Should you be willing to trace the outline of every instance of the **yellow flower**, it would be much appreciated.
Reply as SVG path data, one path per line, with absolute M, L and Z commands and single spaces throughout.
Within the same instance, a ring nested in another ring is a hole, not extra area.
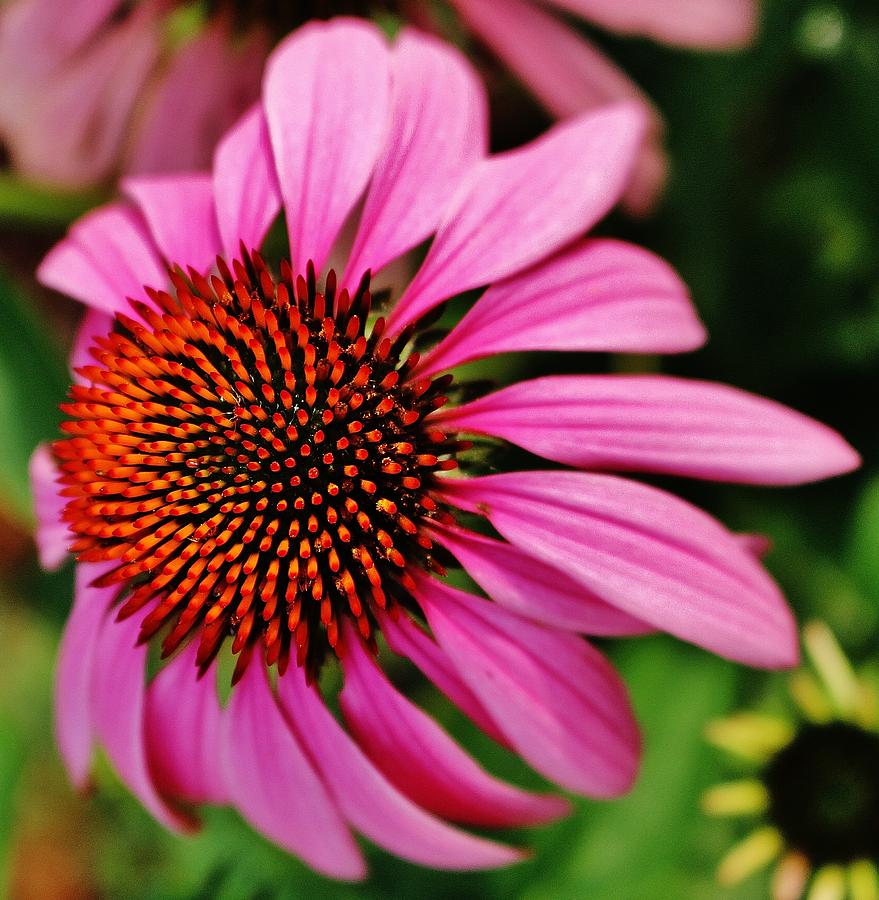
M 878 693 L 853 668 L 829 628 L 823 622 L 812 622 L 803 630 L 803 642 L 810 665 L 793 674 L 789 687 L 795 708 L 789 718 L 744 712 L 708 724 L 706 739 L 750 767 L 747 777 L 714 786 L 703 793 L 702 807 L 710 816 L 752 816 L 756 826 L 722 858 L 716 876 L 722 885 L 734 885 L 772 864 L 771 893 L 774 900 L 879 900 L 879 740 Z

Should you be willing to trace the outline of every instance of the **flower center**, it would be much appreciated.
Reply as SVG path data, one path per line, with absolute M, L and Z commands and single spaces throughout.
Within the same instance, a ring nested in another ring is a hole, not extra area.
M 96 583 L 120 586 L 120 619 L 154 602 L 141 627 L 142 641 L 164 629 L 163 657 L 199 632 L 198 664 L 204 669 L 229 635 L 238 658 L 234 679 L 239 679 L 260 640 L 268 663 L 283 672 L 291 654 L 314 675 L 330 648 L 338 648 L 340 617 L 349 615 L 364 638 L 372 640 L 376 610 L 409 600 L 411 564 L 437 569 L 421 518 L 440 514 L 430 494 L 435 472 L 454 468 L 457 444 L 425 422 L 425 416 L 445 402 L 443 391 L 452 378 L 412 379 L 418 354 L 405 352 L 414 329 L 388 338 L 382 317 L 366 328 L 371 304 L 368 273 L 354 294 L 336 290 L 335 273 L 329 272 L 323 292 L 317 290 L 313 267 L 296 278 L 285 263 L 277 281 L 257 254 L 231 266 L 218 259 L 218 277 L 171 272 L 174 294 L 146 290 L 152 305 L 131 300 L 131 315 L 118 314 L 113 332 L 96 340 L 92 352 L 97 364 L 83 367 L 62 410 L 72 418 L 61 427 L 70 437 L 53 445 L 68 502 L 63 516 L 76 537 L 71 548 L 81 561 L 112 561 L 117 564 Z
M 791 846 L 801 850 L 816 866 L 828 863 L 844 863 L 863 858 L 879 858 L 879 736 L 850 724 L 835 722 L 827 725 L 810 726 L 801 731 L 792 743 L 776 755 L 770 764 L 765 778 L 770 797 L 770 816 Z

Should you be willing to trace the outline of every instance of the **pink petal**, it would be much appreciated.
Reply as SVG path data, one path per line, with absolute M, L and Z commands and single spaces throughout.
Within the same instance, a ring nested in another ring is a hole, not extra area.
M 54 719 L 55 733 L 60 753 L 71 780 L 77 788 L 84 789 L 88 779 L 94 743 L 94 723 L 92 693 L 92 670 L 98 636 L 102 628 L 115 592 L 113 588 L 95 588 L 91 586 L 93 580 L 112 568 L 112 563 L 91 564 L 79 563 L 75 569 L 74 603 L 62 636 L 55 679 L 54 706 Z
M 513 274 L 546 257 L 593 226 L 619 199 L 631 170 L 646 124 L 642 109 L 629 102 L 586 114 L 558 125 L 528 146 L 479 162 L 463 180 L 448 207 L 426 259 L 391 315 L 392 322 L 398 328 L 416 319 L 447 298 Z
M 290 669 L 278 683 L 279 698 L 293 727 L 309 750 L 344 815 L 354 827 L 380 846 L 401 857 L 433 868 L 468 870 L 502 866 L 521 860 L 521 852 L 453 828 L 414 804 L 395 788 L 371 763 L 326 708 L 315 687 L 306 686 L 302 669 Z
M 621 201 L 621 205 L 629 215 L 635 218 L 644 218 L 651 214 L 659 201 L 668 181 L 670 165 L 668 155 L 663 144 L 664 123 L 657 121 L 656 128 L 646 140 L 633 170 L 629 184 Z
M 462 19 L 501 60 L 513 70 L 541 101 L 552 115 L 561 119 L 617 101 L 636 100 L 652 113 L 652 104 L 630 78 L 593 45 L 569 26 L 528 0 L 451 0 Z
M 717 521 L 691 505 L 660 490 L 616 477 L 581 472 L 516 472 L 474 479 L 446 479 L 443 491 L 451 503 L 485 515 L 508 541 L 561 571 L 635 617 L 727 658 L 761 667 L 778 668 L 795 664 L 799 653 L 795 622 L 777 586 L 749 551 Z
M 758 559 L 762 559 L 772 550 L 773 544 L 772 540 L 768 536 L 758 533 L 740 533 L 735 535 L 741 546 Z
M 799 484 L 848 472 L 860 464 L 859 456 L 838 434 L 820 423 L 777 403 L 724 385 L 669 377 L 667 376 L 570 376 L 548 377 L 515 384 L 438 417 L 445 427 L 499 437 L 546 458 L 577 467 L 659 472 L 714 480 L 760 484 Z
M 112 616 L 106 616 L 95 641 L 91 665 L 91 701 L 95 734 L 120 778 L 143 805 L 160 823 L 173 830 L 190 829 L 193 823 L 167 804 L 159 794 L 148 765 L 145 734 L 145 706 L 147 645 L 137 645 L 140 623 L 137 616 L 118 623 Z M 103 589 L 96 594 L 103 601 L 108 593 Z
M 25 67 L 29 78 L 33 78 L 43 70 L 57 64 L 59 60 L 77 51 L 98 33 L 119 5 L 119 0 L 68 0 L 64 16 L 57 16 L 57 0 L 29 0 L 29 2 L 4 3 L 0 15 L 0 62 L 10 64 L 12 71 Z
M 330 23 L 312 22 L 296 31 L 275 50 L 268 62 L 264 84 L 264 104 L 287 218 L 293 271 L 303 272 L 309 259 L 320 271 L 345 220 L 365 188 L 382 147 L 386 131 L 389 97 L 389 52 L 382 34 L 372 25 L 352 19 L 337 19 Z
M 216 670 L 212 668 L 199 680 L 195 660 L 197 644 L 194 640 L 187 648 L 164 667 L 149 685 L 146 696 L 146 735 L 149 764 L 156 784 L 164 795 L 194 803 L 225 804 L 228 800 L 229 793 L 225 785 L 219 751 L 222 732 L 222 713 L 216 685 Z
M 228 256 L 237 257 L 242 240 L 248 249 L 258 249 L 268 229 L 280 210 L 281 199 L 265 117 L 261 105 L 257 104 L 226 135 L 218 146 L 214 160 L 213 187 L 217 210 L 217 216 L 224 249 Z
M 346 638 L 347 654 L 343 660 L 346 681 L 339 700 L 347 722 L 361 748 L 389 781 L 417 805 L 445 818 L 486 827 L 501 827 L 550 821 L 569 812 L 569 805 L 560 798 L 530 794 L 490 776 L 432 719 L 397 691 L 370 657 L 352 630 Z
M 332 877 L 348 880 L 361 880 L 366 874 L 364 861 L 332 798 L 284 718 L 269 685 L 262 661 L 254 657 L 240 682 L 235 687 L 224 716 L 220 753 L 229 797 L 245 819 L 280 847 L 299 856 L 313 868 Z
M 268 52 L 267 41 L 262 34 L 251 34 L 244 42 L 232 33 L 228 15 L 215 17 L 191 39 L 175 48 L 153 84 L 152 95 L 144 102 L 135 140 L 125 168 L 128 174 L 154 174 L 203 170 L 209 168 L 215 147 L 224 134 L 259 96 L 263 66 Z
M 435 39 L 406 28 L 396 42 L 391 56 L 392 91 L 391 95 L 390 130 L 370 184 L 356 239 L 350 255 L 343 283 L 354 287 L 368 268 L 375 272 L 427 238 L 436 228 L 448 198 L 458 184 L 463 173 L 487 153 L 487 102 L 484 88 L 472 67 L 456 49 Z
M 65 498 L 60 496 L 57 480 L 59 474 L 50 447 L 46 444 L 40 444 L 30 458 L 29 471 L 36 523 L 35 537 L 40 563 L 45 570 L 51 571 L 60 567 L 68 556 L 68 549 L 72 536 L 61 516 L 66 504 Z
M 523 0 L 452 0 L 463 20 L 481 39 L 525 84 L 552 116 L 561 119 L 623 100 L 634 100 L 642 106 L 650 121 L 649 132 L 622 202 L 630 212 L 640 215 L 650 211 L 665 183 L 668 165 L 662 146 L 663 123 L 652 103 L 633 81 L 597 48 L 574 29 L 534 3 Z
M 612 240 L 598 239 L 584 241 L 521 273 L 490 287 L 443 342 L 425 360 L 419 370 L 423 375 L 450 368 L 470 360 L 498 353 L 527 350 L 604 351 L 643 353 L 669 353 L 693 350 L 702 344 L 707 336 L 692 306 L 686 286 L 666 262 L 639 247 Z
M 407 658 L 419 668 L 425 676 L 483 731 L 499 743 L 506 745 L 507 741 L 477 697 L 460 677 L 450 659 L 428 634 L 407 615 L 401 615 L 395 620 L 384 614 L 380 619 L 381 628 L 389 647 L 394 653 Z
M 0 73 L 4 87 L 0 105 L 0 128 L 15 169 L 35 180 L 65 187 L 82 188 L 110 178 L 117 171 L 134 107 L 156 64 L 160 51 L 156 4 L 141 4 L 117 21 L 106 20 L 75 53 L 73 46 L 46 48 L 44 66 L 20 65 L 0 57 Z M 20 36 L 21 51 L 33 57 L 43 54 L 42 41 L 25 34 Z M 82 34 L 78 25 L 70 22 L 79 12 L 65 9 L 64 24 L 70 24 L 72 32 Z M 33 5 L 27 0 L 17 6 Z M 57 6 L 49 15 L 57 15 Z
M 67 236 L 48 253 L 38 268 L 37 277 L 45 285 L 111 315 L 128 309 L 127 296 L 145 300 L 143 286 L 162 288 L 167 282 L 167 275 L 145 223 L 137 211 L 126 205 L 116 203 L 104 206 L 86 215 L 72 226 Z
M 601 636 L 621 636 L 642 635 L 652 630 L 649 626 L 599 598 L 581 584 L 549 565 L 507 543 L 458 528 L 435 526 L 434 535 L 461 563 L 468 573 L 497 604 L 517 614 L 551 627 Z
M 623 683 L 603 656 L 578 636 L 557 632 L 516 616 L 485 600 L 464 593 L 425 576 L 420 578 L 417 598 L 441 646 L 446 650 L 462 677 L 490 711 L 516 751 L 541 774 L 571 790 L 591 796 L 606 797 L 620 795 L 631 787 L 637 772 L 640 744 L 637 728 Z
M 106 336 L 113 330 L 114 318 L 103 311 L 90 307 L 86 307 L 74 340 L 69 361 L 69 365 L 75 381 L 83 383 L 84 379 L 75 373 L 76 369 L 84 366 L 95 365 L 96 361 L 90 352 L 95 343 L 95 339 L 100 336 Z
M 547 0 L 555 6 L 576 13 L 593 22 L 622 33 L 644 35 L 669 44 L 708 49 L 730 49 L 742 47 L 753 39 L 757 28 L 757 6 L 755 0 L 630 0 L 624 4 L 616 0 Z
M 164 258 L 171 264 L 177 264 L 185 268 L 190 266 L 202 273 L 211 268 L 222 249 L 214 204 L 212 177 L 206 174 L 178 174 L 180 175 L 127 177 L 122 183 L 123 190 L 139 207 Z

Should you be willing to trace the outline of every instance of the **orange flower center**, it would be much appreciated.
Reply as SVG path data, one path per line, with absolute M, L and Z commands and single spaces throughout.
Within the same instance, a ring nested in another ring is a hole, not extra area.
M 451 378 L 411 379 L 418 356 L 406 351 L 414 330 L 387 337 L 383 318 L 367 326 L 371 303 L 368 274 L 353 295 L 337 290 L 333 272 L 318 292 L 312 267 L 296 278 L 285 263 L 277 281 L 256 254 L 228 266 L 219 259 L 217 277 L 171 272 L 174 294 L 147 290 L 151 303 L 131 301 L 131 315 L 118 314 L 113 332 L 96 340 L 92 353 L 96 363 L 77 371 L 83 383 L 72 386 L 63 429 L 69 437 L 54 444 L 67 503 L 64 517 L 75 537 L 71 549 L 81 561 L 117 563 L 97 584 L 119 585 L 120 619 L 152 604 L 140 628 L 143 641 L 163 631 L 163 657 L 198 634 L 198 663 L 204 669 L 229 635 L 238 657 L 234 679 L 240 678 L 256 646 L 262 643 L 267 662 L 285 670 L 291 655 L 314 676 L 329 648 L 338 649 L 341 616 L 350 616 L 365 639 L 372 640 L 378 610 L 410 602 L 410 565 L 438 569 L 422 519 L 443 514 L 431 495 L 435 472 L 454 468 L 458 444 L 424 421 L 442 403 Z

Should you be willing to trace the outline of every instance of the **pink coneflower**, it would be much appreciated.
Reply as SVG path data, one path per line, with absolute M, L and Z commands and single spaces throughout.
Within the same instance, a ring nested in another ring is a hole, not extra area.
M 76 380 L 66 406 L 65 438 L 33 458 L 41 552 L 49 565 L 76 554 L 76 597 L 61 649 L 56 696 L 58 741 L 74 782 L 85 784 L 96 743 L 147 808 L 170 828 L 185 827 L 197 803 L 232 804 L 259 830 L 321 871 L 340 878 L 361 878 L 364 864 L 349 827 L 408 860 L 445 868 L 491 867 L 518 860 L 519 852 L 450 825 L 510 826 L 546 821 L 566 812 L 564 799 L 528 793 L 491 777 L 382 674 L 377 638 L 410 660 L 486 732 L 567 791 L 606 798 L 628 790 L 636 774 L 640 741 L 624 687 L 602 655 L 579 635 L 633 635 L 660 628 L 732 659 L 770 668 L 796 661 L 796 629 L 779 591 L 746 543 L 701 511 L 658 489 L 611 475 L 562 470 L 466 476 L 472 457 L 464 432 L 497 437 L 572 466 L 656 471 L 756 483 L 792 483 L 837 474 L 857 465 L 857 454 L 834 432 L 779 405 L 720 386 L 660 377 L 559 377 L 521 383 L 454 408 L 448 401 L 465 388 L 443 371 L 480 356 L 514 350 L 687 351 L 705 336 L 677 275 L 655 256 L 622 242 L 580 237 L 618 201 L 639 148 L 645 118 L 635 105 L 622 105 L 573 119 L 514 152 L 486 158 L 485 96 L 473 71 L 455 50 L 416 32 L 404 31 L 391 49 L 379 31 L 360 20 L 306 25 L 269 58 L 261 101 L 219 144 L 212 174 L 129 179 L 127 201 L 101 208 L 77 223 L 41 266 L 42 281 L 88 304 L 74 353 Z M 426 258 L 386 317 L 374 314 L 369 276 L 432 237 Z M 489 285 L 460 324 L 426 356 L 414 351 L 444 300 Z M 270 267 L 255 251 L 283 208 L 291 259 Z M 339 699 L 347 730 L 324 702 L 317 675 L 338 663 L 345 683 Z M 232 695 L 224 706 L 217 696 L 218 653 L 235 655 Z M 461 564 L 487 596 L 453 587 L 444 578 L 446 567 Z M 147 650 L 156 641 L 166 662 L 154 678 L 147 678 Z M 356 210 L 358 222 L 345 252 L 339 235 Z
M 61 11 L 57 0 L 11 0 L 0 12 L 0 138 L 13 168 L 25 178 L 55 186 L 79 189 L 111 180 L 121 172 L 136 173 L 182 171 L 208 166 L 217 140 L 258 96 L 261 72 L 267 51 L 267 39 L 257 29 L 235 37 L 229 16 L 215 15 L 183 39 L 174 35 L 174 3 L 169 0 L 66 0 Z

